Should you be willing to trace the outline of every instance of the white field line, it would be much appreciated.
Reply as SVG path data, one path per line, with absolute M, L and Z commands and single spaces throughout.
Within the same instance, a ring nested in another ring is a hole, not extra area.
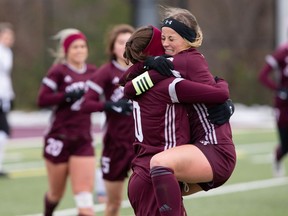
M 243 192 L 247 191 L 256 190 L 274 187 L 285 185 L 288 185 L 288 177 L 283 177 L 285 178 L 275 178 L 256 181 L 240 183 L 228 185 L 225 185 L 208 192 L 200 192 L 196 194 L 187 196 L 188 197 L 184 197 L 185 200 L 201 198 L 205 197 L 209 197 L 227 194 L 239 192 Z M 61 210 L 55 212 L 54 216 L 72 216 L 77 214 L 77 209 L 73 208 L 69 209 Z M 95 213 L 104 211 L 105 207 L 105 204 L 98 204 L 94 205 L 94 207 Z M 124 208 L 130 208 L 131 206 L 128 200 L 123 200 L 122 203 L 121 207 Z M 21 216 L 41 216 L 44 214 L 40 213 L 39 214 L 35 214 L 23 215 Z

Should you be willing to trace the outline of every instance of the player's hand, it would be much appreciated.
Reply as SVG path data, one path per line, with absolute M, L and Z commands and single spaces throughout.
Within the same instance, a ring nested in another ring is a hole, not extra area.
M 208 109 L 209 116 L 208 117 L 211 123 L 218 125 L 221 125 L 229 121 L 230 118 L 233 114 L 235 110 L 234 104 L 233 103 L 231 99 L 228 99 L 225 103 L 218 105 L 212 107 Z
M 75 89 L 68 92 L 65 92 L 64 98 L 65 96 L 65 101 L 69 103 L 72 102 L 74 102 L 78 100 L 83 96 L 85 92 L 84 89 Z
M 284 100 L 288 100 L 288 89 L 286 88 L 281 88 L 277 91 L 277 95 L 280 99 Z
M 107 101 L 104 106 L 104 110 L 112 112 L 116 112 L 117 113 L 126 115 L 130 115 L 133 109 L 133 106 L 131 102 L 130 102 L 126 99 L 121 99 L 117 102 Z
M 152 57 L 154 56 L 149 56 L 144 62 L 144 69 L 149 70 L 153 69 L 157 71 L 161 74 L 165 76 L 170 76 L 172 75 L 172 71 L 170 71 L 174 69 L 174 67 L 173 63 L 169 60 L 164 57 L 166 56 L 158 56 Z

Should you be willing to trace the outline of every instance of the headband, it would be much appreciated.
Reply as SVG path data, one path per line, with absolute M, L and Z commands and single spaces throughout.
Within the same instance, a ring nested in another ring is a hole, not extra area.
M 63 45 L 64 50 L 65 54 L 67 54 L 69 46 L 71 45 L 71 43 L 78 39 L 82 39 L 87 42 L 86 36 L 84 34 L 80 33 L 76 33 L 74 34 L 73 34 L 69 36 L 64 40 Z
M 190 42 L 194 42 L 196 38 L 196 34 L 195 30 L 192 29 L 183 23 L 178 21 L 178 20 L 171 18 L 167 18 L 163 20 L 163 23 L 161 28 L 166 27 L 168 27 L 172 29 L 177 32 L 180 36 L 186 39 Z
M 153 31 L 153 33 L 148 45 L 147 46 L 143 51 L 146 55 L 155 56 L 163 55 L 165 51 L 162 45 L 161 40 L 161 31 L 157 28 L 153 26 L 151 26 Z

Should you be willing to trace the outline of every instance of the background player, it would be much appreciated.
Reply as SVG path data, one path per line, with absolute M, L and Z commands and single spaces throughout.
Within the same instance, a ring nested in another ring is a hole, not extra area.
M 95 169 L 95 165 L 94 148 L 92 144 L 91 127 L 91 119 L 90 114 L 80 112 L 79 108 L 81 100 L 86 88 L 86 83 L 96 71 L 96 66 L 85 63 L 88 56 L 88 51 L 87 40 L 84 34 L 75 29 L 66 29 L 59 32 L 55 37 L 59 42 L 59 48 L 56 60 L 57 64 L 53 65 L 43 79 L 38 98 L 38 105 L 41 107 L 52 107 L 53 109 L 50 128 L 45 136 L 45 142 L 43 150 L 49 185 L 47 193 L 45 195 L 45 205 L 44 216 L 51 216 L 64 194 L 68 177 L 70 175 L 72 189 L 79 216 L 90 216 L 94 215 L 93 204 L 93 196 Z
M 270 55 L 266 56 L 266 63 L 259 73 L 259 79 L 262 84 L 266 87 L 274 92 L 274 98 L 275 114 L 277 125 L 278 132 L 279 136 L 279 143 L 276 148 L 274 153 L 273 164 L 273 175 L 276 177 L 281 177 L 285 175 L 285 169 L 283 163 L 282 164 L 283 159 L 288 152 L 288 42 L 280 46 Z
M 15 96 L 12 85 L 11 75 L 11 71 L 13 63 L 13 54 L 11 48 L 14 43 L 14 31 L 12 25 L 9 23 L 0 23 L 0 177 L 6 177 L 7 173 L 3 169 L 3 162 L 4 158 L 5 146 L 7 142 L 7 138 L 9 137 L 10 133 L 10 128 L 9 123 L 7 119 L 7 115 L 10 110 Z
M 82 106 L 82 111 L 90 113 L 93 112 L 105 111 L 106 117 L 105 133 L 103 139 L 103 149 L 101 159 L 101 166 L 107 195 L 107 199 L 105 212 L 105 216 L 118 216 L 121 205 L 125 177 L 126 179 L 130 170 L 131 162 L 134 156 L 132 144 L 134 140 L 134 129 L 133 118 L 131 114 L 131 110 L 132 104 L 128 103 L 127 99 L 123 99 L 123 87 L 118 84 L 120 78 L 130 65 L 127 65 L 123 56 L 126 42 L 134 31 L 132 26 L 125 24 L 121 24 L 113 27 L 108 36 L 108 40 L 107 49 L 109 57 L 109 62 L 100 67 L 89 83 L 89 89 L 85 96 Z M 104 94 L 104 100 L 101 100 Z

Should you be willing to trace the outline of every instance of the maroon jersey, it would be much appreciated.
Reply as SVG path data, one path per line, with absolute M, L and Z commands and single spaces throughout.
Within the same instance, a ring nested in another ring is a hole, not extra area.
M 287 95 L 283 99 L 280 94 L 276 91 L 282 88 L 288 89 L 288 43 L 281 46 L 272 54 L 267 56 L 266 59 L 266 64 L 261 71 L 259 75 L 259 78 L 262 83 L 268 88 L 275 91 L 276 92 L 275 97 L 275 106 L 279 108 L 283 108 L 287 109 L 288 107 L 288 102 Z M 273 71 L 274 73 L 274 78 L 276 79 L 272 79 L 271 74 Z M 288 120 L 287 118 L 286 123 Z M 287 114 L 286 117 L 288 117 Z
M 125 115 L 114 112 L 106 112 L 106 118 L 105 133 L 103 139 L 103 148 L 101 160 L 102 171 L 104 179 L 112 181 L 122 181 L 127 177 L 131 166 L 131 162 L 134 157 L 133 145 L 134 139 L 134 123 L 132 114 L 128 115 Z M 116 102 L 123 98 L 123 87 L 118 85 L 119 79 L 127 69 L 118 64 L 115 60 L 102 66 L 88 83 L 89 89 L 84 98 L 81 110 L 85 112 L 89 112 L 104 111 L 104 107 L 105 101 L 111 101 Z M 100 97 L 104 94 L 105 100 Z
M 122 75 L 127 69 L 118 64 L 115 60 L 110 63 L 108 63 L 99 68 L 99 69 L 88 83 L 89 89 L 86 95 L 81 109 L 86 112 L 91 112 L 104 111 L 104 105 L 105 101 L 111 101 L 116 102 L 123 98 L 123 87 L 118 85 L 119 79 Z M 125 147 L 119 142 L 118 146 L 116 141 L 111 148 L 121 147 L 122 148 L 130 148 L 134 140 L 134 128 L 133 119 L 132 115 L 127 115 L 119 114 L 115 112 L 106 112 L 106 135 L 104 136 L 110 135 L 116 140 L 126 143 Z M 103 93 L 105 97 L 105 100 L 101 100 L 101 96 Z M 110 145 L 109 142 L 103 144 L 107 147 Z
M 149 170 L 149 165 L 151 157 L 156 154 L 167 149 L 189 142 L 189 124 L 186 109 L 184 105 L 172 103 L 177 96 L 175 89 L 176 82 L 173 82 L 174 78 L 170 78 L 160 82 L 153 88 L 133 101 L 133 113 L 134 119 L 136 140 L 134 144 L 136 155 L 136 157 L 133 162 L 134 171 L 149 181 L 150 177 Z
M 185 84 L 187 88 L 186 91 L 182 88 L 176 88 L 178 101 L 175 102 L 184 102 L 192 104 L 187 106 L 191 131 L 190 132 L 191 138 L 188 143 L 193 143 L 200 148 L 209 160 L 213 169 L 214 177 L 213 182 L 206 185 L 200 185 L 205 190 L 207 190 L 222 184 L 229 178 L 235 166 L 236 158 L 235 150 L 232 139 L 232 135 L 230 125 L 229 123 L 219 126 L 209 123 L 208 116 L 207 104 L 211 105 L 218 103 L 222 103 L 227 99 L 221 98 L 221 93 L 215 94 L 213 96 L 213 89 L 209 89 L 215 85 L 215 80 L 208 68 L 205 58 L 193 48 L 180 53 L 170 58 L 173 62 L 175 69 L 174 73 L 180 72 L 181 76 L 184 78 L 194 81 L 194 83 L 187 80 L 179 82 L 177 85 Z M 149 97 L 149 95 L 152 90 L 156 91 L 159 87 L 157 86 L 163 82 L 160 82 L 151 89 L 140 96 L 136 97 L 135 100 L 139 97 L 140 99 L 145 96 Z M 227 164 L 226 169 L 226 174 L 223 170 L 221 164 Z M 222 146 L 212 148 L 214 147 L 209 147 L 217 144 Z M 150 100 L 157 100 L 155 96 L 154 99 L 151 98 Z M 134 89 L 134 93 L 132 90 L 132 95 L 136 93 Z M 152 80 L 156 76 L 151 76 Z M 211 164 L 215 163 L 215 167 Z M 136 173 L 141 173 L 141 170 Z M 200 83 L 204 84 L 206 85 L 200 85 Z M 126 85 L 125 87 L 125 94 L 126 92 Z M 188 91 L 190 95 L 187 94 Z
M 87 80 L 89 80 L 96 71 L 96 67 L 92 65 L 86 65 L 82 71 L 75 72 L 77 71 L 65 64 L 58 64 L 50 68 L 47 74 L 43 79 L 38 98 L 38 105 L 42 107 L 52 106 L 53 108 L 52 116 L 51 121 L 51 127 L 48 132 L 49 135 L 58 135 L 65 138 L 66 137 L 72 138 L 75 137 L 83 137 L 91 139 L 91 123 L 90 114 L 86 113 L 79 112 L 79 106 L 81 99 L 75 102 L 71 102 L 69 103 L 65 101 L 64 95 L 67 90 L 72 88 L 80 88 L 85 89 Z
M 236 154 L 234 144 L 232 138 L 232 132 L 229 122 L 220 126 L 212 124 L 208 119 L 207 103 L 194 103 L 188 107 L 188 111 L 189 115 L 191 143 L 195 145 L 203 152 L 210 163 L 213 171 L 213 181 L 206 183 L 198 183 L 205 191 L 218 187 L 226 182 L 230 177 L 235 167 L 236 161 Z M 182 77 L 193 81 L 210 85 L 215 81 L 207 66 L 206 60 L 194 49 L 189 49 L 189 50 L 179 53 L 179 55 L 174 56 L 173 63 L 180 66 L 186 62 L 186 70 L 184 66 L 184 72 L 178 67 Z
M 215 84 L 215 80 L 208 67 L 208 65 L 204 56 L 195 49 L 194 48 L 190 48 L 190 49 L 183 51 L 176 55 L 172 57 L 171 58 L 173 62 L 176 71 L 179 71 L 182 77 L 189 80 L 202 83 L 211 85 Z

